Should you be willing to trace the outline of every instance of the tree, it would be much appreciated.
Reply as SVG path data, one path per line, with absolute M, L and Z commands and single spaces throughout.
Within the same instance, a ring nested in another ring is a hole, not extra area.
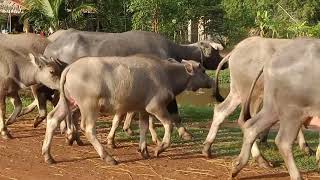
M 319 25 L 317 25 L 320 20 L 320 1 L 316 0 L 273 0 L 275 1 L 263 0 L 223 0 L 222 5 L 225 12 L 224 14 L 226 34 L 230 37 L 231 44 L 234 44 L 238 42 L 242 39 L 248 36 L 250 31 L 257 32 L 255 35 L 260 35 L 266 37 L 271 37 L 290 38 L 300 36 L 317 36 L 317 32 Z
M 27 9 L 25 13 L 21 16 L 22 20 L 27 19 L 34 25 L 36 29 L 48 31 L 50 28 L 54 31 L 62 28 L 66 28 L 70 26 L 73 22 L 78 21 L 83 17 L 85 11 L 93 11 L 95 8 L 94 4 L 86 3 L 79 1 L 55 0 L 25 0 L 24 5 Z
M 118 1 L 110 0 L 96 0 L 97 8 L 97 21 L 98 31 L 101 28 L 102 31 L 113 32 L 121 32 L 131 30 L 131 14 L 128 9 L 129 9 L 130 0 L 116 0 Z
M 161 33 L 176 41 L 181 42 L 185 41 L 187 33 L 188 21 L 192 20 L 196 22 L 202 19 L 204 24 L 206 28 L 205 31 L 212 34 L 217 33 L 221 33 L 223 28 L 222 24 L 223 16 L 223 11 L 220 5 L 221 0 L 214 1 L 210 0 L 174 0 L 176 1 L 168 0 L 131 0 L 130 10 L 133 14 L 132 20 L 133 28 L 134 29 L 146 30 Z

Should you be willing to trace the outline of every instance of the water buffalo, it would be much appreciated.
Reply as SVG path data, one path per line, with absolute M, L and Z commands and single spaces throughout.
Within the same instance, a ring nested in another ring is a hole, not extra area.
M 280 128 L 275 141 L 288 169 L 291 179 L 297 180 L 302 178 L 295 164 L 292 151 L 292 146 L 302 125 L 312 124 L 320 128 L 320 123 L 319 118 L 311 118 L 315 116 L 320 116 L 319 106 L 320 99 L 319 95 L 320 87 L 316 85 L 320 83 L 320 76 L 319 72 L 320 64 L 320 40 L 312 39 L 297 39 L 290 42 L 274 54 L 270 61 L 265 62 L 263 82 L 264 86 L 263 106 L 260 112 L 251 119 L 249 111 L 251 102 L 252 92 L 256 86 L 256 82 L 262 72 L 262 70 L 253 84 L 248 98 L 243 107 L 239 121 L 243 123 L 243 143 L 240 155 L 233 164 L 232 176 L 236 176 L 239 172 L 246 164 L 249 158 L 251 147 L 257 136 L 257 135 L 280 120 Z
M 218 52 L 223 49 L 222 45 L 211 41 L 202 41 L 193 44 L 183 45 L 176 44 L 157 33 L 140 31 L 130 31 L 122 33 L 112 33 L 92 32 L 80 31 L 73 29 L 66 30 L 68 31 L 59 32 L 61 35 L 56 38 L 54 42 L 48 45 L 44 53 L 45 57 L 52 57 L 63 61 L 68 64 L 70 64 L 82 57 L 86 57 L 90 56 L 94 57 L 111 56 L 124 56 L 133 55 L 138 53 L 143 54 L 149 54 L 164 59 L 173 58 L 180 62 L 183 59 L 190 59 L 198 61 L 207 69 L 216 69 L 217 66 L 222 58 Z M 188 138 L 191 137 L 182 125 L 181 127 L 176 100 L 174 99 L 168 106 L 169 112 L 176 115 L 176 126 L 179 127 L 179 135 Z
M 43 54 L 48 44 L 54 41 L 65 32 L 68 30 L 58 30 L 57 32 L 51 35 L 47 38 L 34 34 L 30 33 L 26 34 L 10 35 L 6 35 L 0 36 L 1 42 L 5 42 L 1 45 L 7 46 L 13 49 L 21 51 L 25 53 L 31 52 L 35 54 Z M 21 116 L 29 113 L 38 107 L 39 113 L 34 119 L 34 127 L 36 127 L 46 118 L 47 112 L 46 104 L 48 99 L 53 105 L 56 105 L 59 96 L 54 96 L 57 92 L 41 84 L 31 86 L 32 93 L 35 99 L 32 103 L 25 108 L 24 107 L 19 115 Z M 61 62 L 62 68 L 67 65 Z
M 67 124 L 70 124 L 70 119 L 69 106 L 71 105 L 79 107 L 81 115 L 81 129 L 84 130 L 87 138 L 97 151 L 101 158 L 107 162 L 113 164 L 117 163 L 105 150 L 96 137 L 95 122 L 98 116 L 98 111 L 109 112 L 113 110 L 116 114 L 115 119 L 120 119 L 125 113 L 134 111 L 139 112 L 146 112 L 155 116 L 161 121 L 164 126 L 165 130 L 163 141 L 156 149 L 155 154 L 157 156 L 169 146 L 171 134 L 173 117 L 168 111 L 166 107 L 177 95 L 186 89 L 195 91 L 200 88 L 211 88 L 213 81 L 206 73 L 201 64 L 194 61 L 183 61 L 183 63 L 174 63 L 162 60 L 156 57 L 141 55 L 135 55 L 127 57 L 88 57 L 82 58 L 69 66 L 63 71 L 60 82 L 60 98 L 58 104 L 48 115 L 46 133 L 42 151 L 46 162 L 51 163 L 54 161 L 50 153 L 50 149 L 53 133 L 60 121 L 67 117 Z M 148 156 L 145 138 L 145 134 L 141 133 L 141 139 L 139 145 L 140 152 L 144 157 Z M 146 132 L 148 120 L 141 120 L 141 132 Z
M 2 137 L 7 139 L 11 137 L 5 125 L 12 123 L 20 113 L 22 108 L 22 104 L 18 92 L 19 90 L 36 84 L 42 83 L 51 88 L 57 88 L 54 83 L 59 81 L 60 75 L 62 70 L 58 64 L 54 61 L 47 62 L 41 58 L 35 58 L 33 54 L 26 55 L 19 50 L 18 51 L 5 47 L 0 46 L 0 132 Z M 14 111 L 7 120 L 5 123 L 6 104 L 5 103 L 6 97 L 10 97 L 14 106 Z
M 225 100 L 221 103 L 215 106 L 213 119 L 209 133 L 204 143 L 204 147 L 202 153 L 207 157 L 211 157 L 211 146 L 215 138 L 220 125 L 240 104 L 244 104 L 249 92 L 251 84 L 265 62 L 269 61 L 273 55 L 275 53 L 284 46 L 293 40 L 283 39 L 274 39 L 258 37 L 250 37 L 240 42 L 226 57 L 221 64 L 227 61 L 229 62 L 230 78 L 230 92 Z M 255 90 L 251 99 L 251 114 L 254 114 L 258 111 L 263 99 L 263 80 L 258 80 Z M 262 156 L 256 143 L 253 146 L 252 154 L 253 158 L 262 166 L 269 165 Z M 307 146 L 302 132 L 300 130 L 299 137 L 299 142 L 300 148 L 309 154 L 313 151 Z M 216 74 L 216 98 L 220 100 L 223 98 L 219 95 L 218 80 L 220 68 L 218 67 Z
M 12 35 L 0 34 L 0 46 L 3 47 L 13 49 L 14 51 L 24 55 L 24 56 L 28 56 L 28 53 L 39 54 L 43 54 L 44 51 L 46 47 L 50 42 L 48 39 L 32 33 L 27 33 L 29 34 L 22 34 Z M 30 87 L 35 97 L 35 100 L 30 107 L 29 105 L 28 108 L 24 108 L 19 115 L 20 116 L 21 116 L 32 111 L 37 105 L 38 107 L 40 116 L 45 117 L 46 115 L 46 101 L 42 101 L 44 94 L 42 94 L 38 87 L 41 87 L 41 90 L 46 89 L 46 90 L 50 89 L 45 86 L 41 85 L 34 85 Z M 36 117 L 34 122 L 37 122 L 38 117 Z M 15 120 L 13 120 L 9 122 L 13 122 Z

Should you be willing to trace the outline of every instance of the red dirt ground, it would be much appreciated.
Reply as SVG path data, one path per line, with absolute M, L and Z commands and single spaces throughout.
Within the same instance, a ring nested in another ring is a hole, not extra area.
M 45 130 L 43 125 L 36 129 L 32 128 L 32 122 L 29 118 L 18 122 L 10 127 L 10 130 L 15 139 L 10 140 L 4 140 L 0 139 L 0 179 L 21 179 L 25 180 L 42 179 L 116 179 L 184 179 L 182 180 L 191 179 L 229 179 L 232 158 L 221 157 L 210 159 L 203 158 L 199 152 L 192 151 L 187 144 L 180 146 L 175 144 L 158 158 L 153 158 L 144 161 L 137 152 L 138 143 L 121 142 L 117 141 L 118 148 L 108 151 L 121 163 L 116 166 L 109 166 L 99 159 L 98 155 L 91 145 L 90 146 L 83 136 L 81 137 L 87 145 L 81 146 L 74 145 L 71 147 L 65 144 L 63 136 L 58 133 L 56 134 L 53 142 L 52 151 L 53 156 L 58 163 L 53 165 L 46 165 L 41 154 L 41 148 Z M 263 169 L 249 165 L 242 170 L 237 179 L 290 179 L 285 169 L 281 168 L 269 169 Z M 320 179 L 319 173 L 304 173 L 305 179 Z M 106 133 L 99 130 L 99 137 L 105 146 Z M 154 145 L 150 145 L 149 150 L 151 157 L 153 157 L 153 151 Z

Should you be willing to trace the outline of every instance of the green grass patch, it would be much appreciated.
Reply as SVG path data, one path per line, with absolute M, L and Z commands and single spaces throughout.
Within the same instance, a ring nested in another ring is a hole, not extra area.
M 21 100 L 23 105 L 23 107 L 25 107 L 32 103 L 34 99 L 32 98 L 34 97 L 25 96 L 21 96 Z M 6 113 L 8 114 L 12 113 L 14 108 L 13 105 L 7 97 L 6 104 Z
M 213 115 L 213 108 L 208 106 L 199 107 L 191 105 L 179 105 L 179 112 L 182 119 L 184 119 L 184 122 L 208 122 L 208 120 L 211 120 Z
M 230 82 L 230 76 L 229 69 L 224 69 L 226 70 L 221 70 L 219 73 L 219 86 L 220 86 L 224 87 L 229 86 Z M 215 78 L 215 75 L 216 71 L 214 70 L 210 70 L 206 71 L 208 75 L 212 78 Z

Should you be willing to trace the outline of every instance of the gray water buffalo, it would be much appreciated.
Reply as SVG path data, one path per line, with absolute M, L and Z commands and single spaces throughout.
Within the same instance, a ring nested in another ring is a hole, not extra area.
M 50 42 L 48 39 L 32 33 L 27 33 L 29 34 L 22 34 L 12 35 L 0 34 L 0 46 L 3 47 L 8 48 L 20 53 L 27 57 L 29 53 L 38 54 L 43 54 L 44 51 L 46 47 Z M 28 108 L 22 109 L 21 113 L 18 115 L 20 116 L 30 112 L 37 106 L 38 106 L 40 116 L 46 116 L 46 102 L 41 101 L 43 98 L 43 94 L 41 94 L 38 90 L 40 85 L 34 85 L 30 87 L 35 97 L 35 101 L 32 104 L 32 106 L 28 106 Z M 48 88 L 42 85 L 42 89 L 47 88 L 48 90 Z M 35 121 L 36 123 L 38 116 L 37 118 L 36 116 Z M 11 119 L 13 120 L 9 122 L 13 122 L 15 120 Z
M 120 119 L 128 112 L 147 112 L 157 117 L 163 125 L 165 129 L 163 141 L 156 149 L 155 154 L 157 156 L 168 147 L 169 147 L 172 127 L 172 116 L 168 111 L 166 107 L 177 95 L 186 89 L 195 91 L 200 88 L 211 88 L 213 81 L 206 73 L 201 64 L 194 61 L 184 61 L 181 63 L 174 63 L 167 61 L 161 60 L 156 57 L 140 55 L 126 57 L 90 57 L 82 58 L 69 66 L 63 71 L 60 82 L 60 98 L 58 104 L 48 115 L 46 133 L 42 151 L 46 162 L 51 163 L 54 161 L 50 153 L 50 149 L 53 133 L 60 121 L 67 117 L 67 124 L 70 124 L 70 115 L 69 110 L 71 105 L 79 107 L 81 115 L 81 129 L 84 130 L 87 138 L 97 151 L 101 158 L 107 162 L 113 164 L 117 163 L 105 150 L 96 137 L 95 122 L 98 116 L 99 110 L 105 112 L 115 111 L 115 119 Z M 148 120 L 142 119 L 140 123 L 141 125 L 141 137 L 139 145 L 140 152 L 144 157 L 148 156 L 145 136 Z
M 47 38 L 31 33 L 27 34 L 9 35 L 0 36 L 0 40 L 4 42 L 3 46 L 7 44 L 11 48 L 17 50 L 26 49 L 22 52 L 28 53 L 31 52 L 37 54 L 43 54 L 48 44 L 56 40 L 60 36 L 68 30 L 59 30 Z M 37 106 L 39 110 L 39 114 L 34 118 L 34 127 L 36 127 L 46 118 L 47 112 L 46 104 L 48 99 L 53 105 L 56 105 L 58 101 L 59 96 L 57 96 L 57 92 L 41 84 L 36 84 L 38 85 L 31 86 L 32 93 L 35 99 L 31 104 L 26 107 L 22 109 L 21 113 L 18 115 L 21 116 L 27 114 L 33 111 Z M 60 62 L 63 68 L 67 65 L 62 62 Z
M 80 31 L 72 29 L 65 31 L 59 32 L 61 35 L 56 38 L 54 42 L 48 45 L 44 53 L 45 57 L 52 57 L 61 60 L 68 64 L 70 64 L 82 57 L 122 56 L 122 57 L 139 53 L 140 54 L 149 54 L 164 59 L 173 58 L 180 62 L 183 59 L 191 59 L 199 62 L 207 69 L 216 69 L 217 66 L 222 58 L 218 52 L 223 49 L 222 45 L 211 41 L 201 41 L 197 43 L 186 45 L 180 45 L 175 43 L 156 33 L 140 31 L 132 31 L 121 33 L 112 33 L 92 32 Z M 182 125 L 181 127 L 176 100 L 175 99 L 167 106 L 170 113 L 175 114 L 177 120 L 176 126 L 178 127 L 179 135 L 183 137 L 191 137 Z
M 222 65 L 225 61 L 229 61 L 230 79 L 230 92 L 225 100 L 221 103 L 215 106 L 213 121 L 208 135 L 204 143 L 204 147 L 202 153 L 209 158 L 211 155 L 211 146 L 215 138 L 220 125 L 240 104 L 244 104 L 249 92 L 251 84 L 259 72 L 264 63 L 269 61 L 274 54 L 284 46 L 293 40 L 283 39 L 275 39 L 256 37 L 250 37 L 240 42 L 226 57 L 221 63 Z M 252 97 L 250 109 L 252 115 L 253 114 L 257 113 L 263 100 L 263 80 L 258 80 L 255 90 Z M 268 164 L 261 154 L 256 143 L 255 143 L 252 150 L 252 157 L 262 166 L 268 165 Z M 309 153 L 313 151 L 307 146 L 302 132 L 300 131 L 298 140 L 301 149 Z M 219 93 L 218 80 L 220 68 L 218 67 L 216 74 L 216 96 L 220 101 L 222 98 Z
M 0 133 L 3 138 L 7 139 L 11 137 L 7 129 L 6 124 L 12 123 L 17 117 L 20 113 L 22 108 L 22 104 L 18 92 L 19 90 L 36 84 L 42 83 L 51 88 L 58 88 L 54 82 L 59 82 L 60 75 L 62 70 L 59 66 L 55 61 L 47 62 L 41 58 L 35 58 L 33 54 L 26 55 L 20 51 L 16 51 L 12 49 L 5 47 L 0 46 Z M 7 120 L 5 123 L 6 104 L 5 101 L 6 97 L 10 97 L 11 101 L 14 106 L 14 111 Z
M 290 42 L 274 54 L 270 61 L 265 62 L 263 82 L 264 86 L 263 106 L 260 112 L 250 119 L 250 113 L 251 99 L 253 95 L 252 91 L 256 88 L 256 82 L 262 72 L 262 70 L 253 84 L 248 98 L 243 107 L 239 121 L 243 123 L 243 143 L 240 155 L 234 163 L 232 171 L 232 176 L 236 176 L 239 172 L 246 164 L 249 158 L 251 147 L 257 136 L 257 135 L 280 120 L 280 128 L 275 140 L 277 146 L 284 160 L 290 175 L 291 179 L 296 180 L 302 179 L 301 175 L 296 167 L 292 151 L 292 146 L 302 125 L 312 124 L 320 128 L 320 122 L 319 118 L 312 118 L 316 116 L 319 117 L 320 113 L 319 106 L 320 98 L 319 94 L 320 90 L 320 75 L 319 71 L 320 65 L 320 40 L 312 39 L 297 39 Z
M 0 34 L 0 46 L 13 49 L 16 51 L 27 55 L 29 53 L 38 54 L 42 54 L 45 50 L 46 46 L 51 42 L 49 40 L 36 34 L 29 33 L 27 34 L 18 34 L 16 35 Z

